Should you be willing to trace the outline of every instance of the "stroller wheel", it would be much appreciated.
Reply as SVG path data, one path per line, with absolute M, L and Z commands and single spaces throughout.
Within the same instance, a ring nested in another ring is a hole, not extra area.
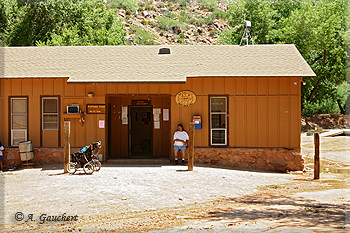
M 73 174 L 75 173 L 77 169 L 75 163 L 71 162 L 69 162 L 66 166 L 66 171 L 67 169 L 68 173 Z
M 99 171 L 101 168 L 101 162 L 97 159 L 93 159 L 92 162 L 94 166 L 95 171 Z
M 94 165 L 90 162 L 86 163 L 85 163 L 83 167 L 84 172 L 87 174 L 92 174 L 95 170 Z

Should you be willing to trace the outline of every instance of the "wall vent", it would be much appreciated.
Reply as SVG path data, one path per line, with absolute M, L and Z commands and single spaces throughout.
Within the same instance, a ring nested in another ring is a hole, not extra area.
M 160 48 L 159 51 L 158 55 L 165 54 L 172 54 L 170 52 L 170 48 Z

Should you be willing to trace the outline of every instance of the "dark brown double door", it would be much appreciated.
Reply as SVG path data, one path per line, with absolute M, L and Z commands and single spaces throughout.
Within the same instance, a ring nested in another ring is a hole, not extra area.
M 129 158 L 149 158 L 153 157 L 153 131 L 152 110 L 152 106 L 129 106 Z
M 170 110 L 170 95 L 133 96 L 131 95 L 107 95 L 106 100 L 108 110 L 107 117 L 108 125 L 107 135 L 108 141 L 107 145 L 108 159 L 147 158 L 169 158 L 171 151 L 171 144 L 170 142 L 172 135 L 170 131 L 170 119 L 164 120 L 161 114 L 155 128 L 153 110 L 160 111 L 162 114 L 164 109 Z M 145 105 L 136 105 L 144 102 L 148 103 Z

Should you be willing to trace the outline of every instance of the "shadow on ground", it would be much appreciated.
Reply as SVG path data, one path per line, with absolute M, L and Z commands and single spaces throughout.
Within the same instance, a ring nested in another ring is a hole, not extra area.
M 237 223 L 238 222 L 246 222 L 269 221 L 273 220 L 278 226 L 276 227 L 283 227 L 308 228 L 319 227 L 331 229 L 344 229 L 346 224 L 346 211 L 350 208 L 349 203 L 334 204 L 324 203 L 320 203 L 316 201 L 299 197 L 283 196 L 267 196 L 259 194 L 261 195 L 252 195 L 228 199 L 220 205 L 221 207 L 209 212 L 204 221 L 224 221 Z

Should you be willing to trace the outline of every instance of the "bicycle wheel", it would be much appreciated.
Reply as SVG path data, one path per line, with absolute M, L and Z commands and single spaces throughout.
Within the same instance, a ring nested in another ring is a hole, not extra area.
M 92 163 L 94 166 L 95 171 L 99 171 L 100 170 L 102 165 L 101 166 L 101 162 L 97 159 L 93 159 L 92 162 Z
M 76 172 L 77 168 L 75 164 L 76 163 L 70 162 L 66 165 L 66 171 L 67 169 L 68 173 L 73 174 Z
M 92 174 L 95 170 L 94 165 L 90 162 L 86 163 L 85 163 L 83 167 L 84 172 L 87 174 Z

